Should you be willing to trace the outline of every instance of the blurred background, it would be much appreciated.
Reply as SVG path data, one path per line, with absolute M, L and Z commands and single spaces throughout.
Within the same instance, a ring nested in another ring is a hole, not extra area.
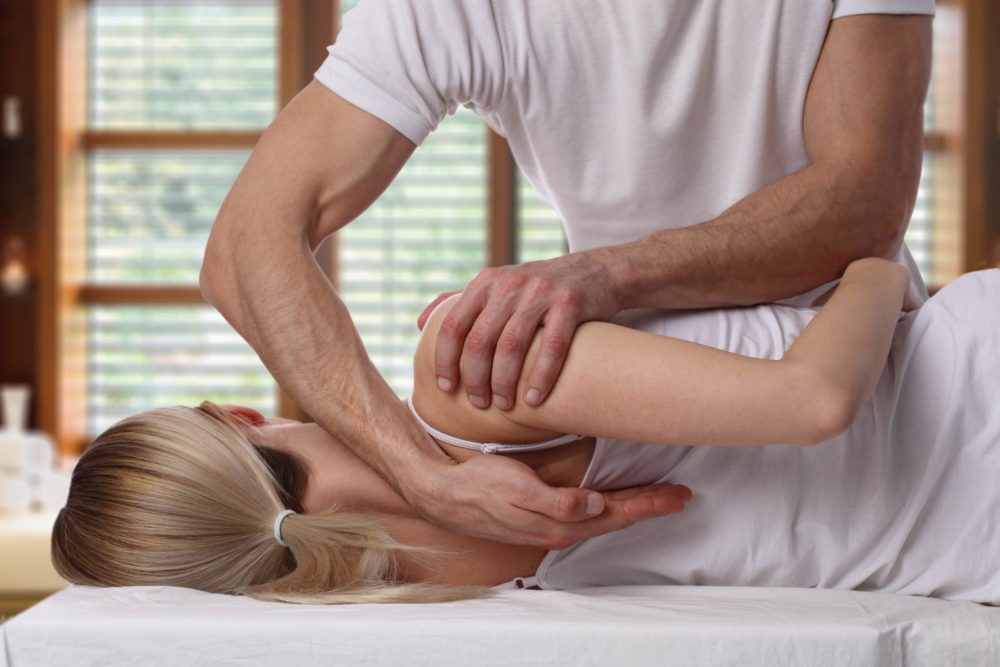
M 255 142 L 277 111 L 309 80 L 355 0 L 0 0 L 0 96 L 4 107 L 0 140 L 0 383 L 29 386 L 28 427 L 52 436 L 64 453 L 79 452 L 94 435 L 125 415 L 163 404 L 196 404 L 204 399 L 249 405 L 268 415 L 304 416 L 276 386 L 251 349 L 200 296 L 196 282 L 204 244 L 218 207 Z M 354 315 L 366 347 L 391 385 L 400 393 L 408 392 L 418 313 L 438 292 L 463 286 L 483 266 L 550 257 L 565 251 L 560 222 L 518 173 L 504 142 L 469 111 L 459 110 L 419 150 L 381 200 L 316 253 Z M 926 109 L 926 153 L 919 197 L 907 238 L 929 284 L 940 287 L 960 273 L 997 262 L 1000 112 L 999 7 L 988 0 L 940 1 L 936 20 L 934 77 Z

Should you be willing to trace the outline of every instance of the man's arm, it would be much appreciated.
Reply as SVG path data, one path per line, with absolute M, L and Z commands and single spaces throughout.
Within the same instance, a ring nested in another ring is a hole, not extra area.
M 738 202 L 717 218 L 694 227 L 660 232 L 621 248 L 620 262 L 609 258 L 623 297 L 623 307 L 702 307 L 751 304 L 795 296 L 838 277 L 852 260 L 868 256 L 891 257 L 901 244 L 917 193 L 923 152 L 923 107 L 931 65 L 931 18 L 923 16 L 860 16 L 844 17 L 832 23 L 809 88 L 803 118 L 805 141 L 811 164 Z
M 261 139 L 220 209 L 207 245 L 200 281 L 203 295 L 253 347 L 276 379 L 315 421 L 375 469 L 423 515 L 442 526 L 478 536 L 555 548 L 620 527 L 623 523 L 677 511 L 668 489 L 629 494 L 602 494 L 578 488 L 549 488 L 525 465 L 500 457 L 480 457 L 460 465 L 444 454 L 414 420 L 369 360 L 346 308 L 311 254 L 322 240 L 360 214 L 385 189 L 414 150 L 414 145 L 390 126 L 345 101 L 314 81 L 281 112 Z
M 539 324 L 544 325 L 541 353 L 529 371 L 525 390 L 518 399 L 535 406 L 546 398 L 562 366 L 574 330 L 581 321 L 608 319 L 620 310 L 638 307 L 691 308 L 759 303 L 797 295 L 838 277 L 852 260 L 869 256 L 890 257 L 899 247 L 916 196 L 923 148 L 923 104 L 930 71 L 931 17 L 866 15 L 841 18 L 832 23 L 807 94 L 803 127 L 811 164 L 742 200 L 715 219 L 688 228 L 664 230 L 634 242 L 524 265 L 486 270 L 470 284 L 443 323 L 434 361 L 441 388 L 454 390 L 460 378 L 470 401 L 482 408 L 494 400 L 501 409 L 512 407 L 525 354 Z M 423 323 L 435 302 L 420 318 Z

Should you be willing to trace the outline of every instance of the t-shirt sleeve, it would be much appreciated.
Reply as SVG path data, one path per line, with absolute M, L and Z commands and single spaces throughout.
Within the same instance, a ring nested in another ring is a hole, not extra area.
M 935 0 L 833 0 L 834 8 L 832 18 L 835 19 L 850 15 L 869 14 L 918 14 L 933 15 L 935 11 Z
M 345 15 L 342 29 L 335 44 L 328 48 L 328 57 L 315 74 L 315 78 L 345 100 L 388 123 L 416 144 L 421 144 L 447 114 L 453 113 L 459 105 L 467 106 L 481 113 L 490 111 L 499 103 L 503 88 L 503 63 L 499 38 L 490 0 L 363 0 Z

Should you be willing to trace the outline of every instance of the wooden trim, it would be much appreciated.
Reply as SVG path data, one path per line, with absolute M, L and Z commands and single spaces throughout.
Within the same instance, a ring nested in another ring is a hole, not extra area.
M 963 246 L 965 237 L 966 215 L 962 202 L 965 175 L 963 159 L 966 136 L 964 114 L 965 104 L 964 59 L 965 9 L 953 3 L 938 7 L 934 30 L 935 36 L 933 69 L 934 111 L 934 131 L 928 135 L 926 145 L 933 159 L 930 184 L 933 249 L 933 266 L 929 280 L 945 285 L 963 272 Z
M 925 132 L 924 143 L 924 151 L 933 153 L 948 150 L 952 143 L 947 136 L 944 132 L 932 130 Z
M 987 34 L 992 38 L 986 42 L 982 57 L 988 77 L 986 81 L 987 90 L 984 97 L 985 109 L 985 137 L 987 149 L 984 181 L 987 190 L 986 213 L 985 225 L 991 265 L 1000 268 L 1000 185 L 1000 116 L 1000 5 L 994 0 L 986 4 L 986 14 Z
M 276 387 L 277 397 L 277 408 L 278 416 L 283 418 L 292 419 L 303 422 L 309 422 L 313 421 L 309 415 L 294 401 L 290 395 L 278 386 Z
M 35 594 L 0 595 L 0 625 L 14 616 L 24 611 L 53 594 L 54 590 Z
M 85 430 L 86 346 L 85 318 L 76 301 L 75 285 L 82 281 L 85 271 L 85 155 L 80 141 L 86 120 L 85 108 L 87 17 L 85 0 L 43 0 L 39 5 L 38 27 L 39 93 L 38 118 L 39 155 L 38 308 L 39 338 L 37 347 L 39 427 L 53 436 L 62 451 L 72 452 L 78 438 Z
M 325 48 L 335 40 L 339 4 L 334 0 L 280 0 L 279 11 L 279 107 L 283 108 L 312 80 L 314 71 L 319 67 L 326 54 Z M 320 267 L 331 281 L 336 285 L 338 267 L 337 263 L 338 249 L 337 238 L 331 237 L 318 247 L 315 256 Z M 312 420 L 281 387 L 277 388 L 277 410 L 279 416 L 302 421 Z
M 88 131 L 81 137 L 84 150 L 105 149 L 215 149 L 238 148 L 252 149 L 260 139 L 263 131 L 177 132 L 152 132 L 96 131 Z
M 304 86 L 312 81 L 314 73 L 327 57 L 327 49 L 335 40 L 339 25 L 339 2 L 335 0 L 314 1 L 305 2 L 303 45 L 303 53 L 301 78 Z
M 968 0 L 966 5 L 965 28 L 965 79 L 966 91 L 964 122 L 966 133 L 964 164 L 964 195 L 965 231 L 963 247 L 963 271 L 969 271 L 988 267 L 991 252 L 987 235 L 987 204 L 988 192 L 986 151 L 993 119 L 989 118 L 988 110 L 992 105 L 992 100 L 988 99 L 989 75 L 987 69 L 989 49 L 989 2 L 994 0 Z
M 101 284 L 81 286 L 79 290 L 79 300 L 81 304 L 122 305 L 207 305 L 198 287 L 184 286 L 176 286 L 126 285 Z
M 301 89 L 304 85 L 302 74 L 304 57 L 303 46 L 305 29 L 304 22 L 305 9 L 302 0 L 280 0 L 279 7 L 278 69 L 279 73 L 278 84 L 278 109 L 283 108 Z
M 507 140 L 491 129 L 487 129 L 488 176 L 487 266 L 497 266 L 516 263 L 516 225 L 517 219 L 516 215 L 515 164 Z

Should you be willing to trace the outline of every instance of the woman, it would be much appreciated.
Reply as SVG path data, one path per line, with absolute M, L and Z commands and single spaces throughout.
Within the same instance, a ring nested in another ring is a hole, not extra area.
M 554 486 L 579 485 L 603 490 L 679 480 L 699 491 L 694 501 L 687 487 L 671 486 L 675 514 L 642 522 L 558 551 L 495 543 L 448 532 L 419 519 L 394 489 L 317 425 L 263 417 L 244 407 L 163 408 L 122 420 L 98 438 L 81 459 L 53 535 L 53 558 L 59 572 L 72 582 L 100 585 L 169 584 L 292 602 L 376 602 L 448 600 L 476 596 L 503 582 L 547 588 L 648 583 L 796 586 L 871 589 L 1000 603 L 1000 490 L 1000 397 L 994 377 L 1000 365 L 999 270 L 965 275 L 897 324 L 909 278 L 906 269 L 885 260 L 865 259 L 849 266 L 837 291 L 821 311 L 770 306 L 650 317 L 636 313 L 631 325 L 715 346 L 604 323 L 586 323 L 578 329 L 557 385 L 542 407 L 479 411 L 462 398 L 433 389 L 433 346 L 447 301 L 429 319 L 415 357 L 412 411 L 447 454 L 460 461 L 490 453 L 517 458 Z M 496 443 L 530 445 L 512 453 Z M 525 363 L 532 363 L 539 341 L 537 337 Z

